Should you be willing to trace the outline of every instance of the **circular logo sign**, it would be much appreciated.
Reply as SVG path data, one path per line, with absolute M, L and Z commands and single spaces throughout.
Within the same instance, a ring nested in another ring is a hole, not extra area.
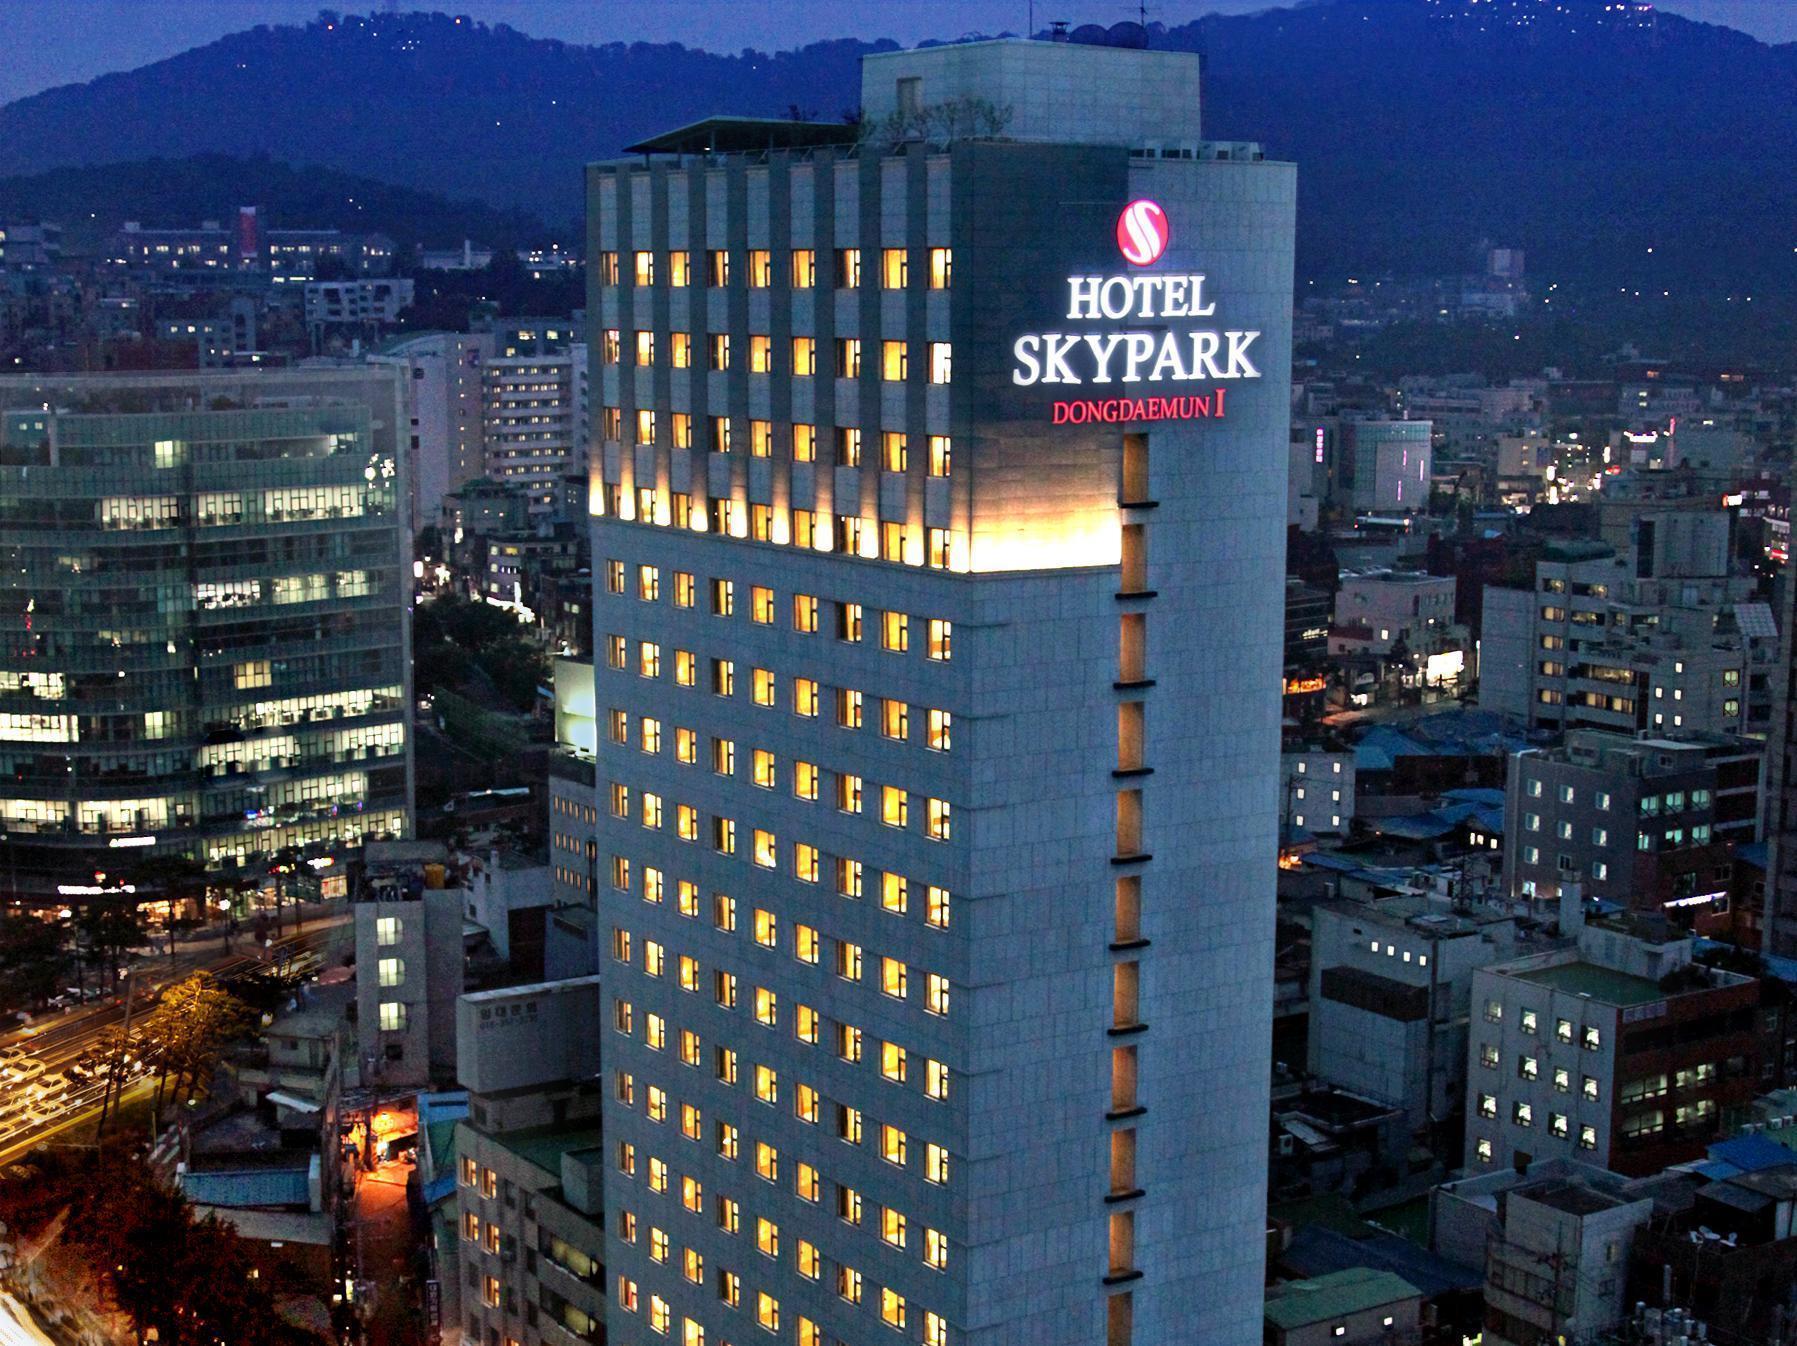
M 1169 242 L 1170 230 L 1166 212 L 1156 201 L 1139 198 L 1127 205 L 1118 218 L 1116 226 L 1116 239 L 1121 255 L 1133 266 L 1149 266 L 1161 257 Z

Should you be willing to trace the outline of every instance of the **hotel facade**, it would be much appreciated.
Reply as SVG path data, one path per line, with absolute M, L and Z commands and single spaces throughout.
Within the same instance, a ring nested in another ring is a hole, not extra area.
M 1006 39 L 866 58 L 862 128 L 716 119 L 643 143 L 639 158 L 589 168 L 590 341 L 598 443 L 593 464 L 597 911 L 603 948 L 610 1341 L 994 1344 L 1251 1343 L 1261 1337 L 1294 176 L 1247 145 L 1202 142 L 1194 55 Z

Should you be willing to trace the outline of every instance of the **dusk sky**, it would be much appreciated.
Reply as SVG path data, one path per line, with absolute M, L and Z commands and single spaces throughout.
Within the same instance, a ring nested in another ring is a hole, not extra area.
M 432 4 L 425 0 L 398 0 L 401 10 L 436 8 L 511 25 L 531 35 L 584 43 L 620 40 L 673 41 L 727 52 L 750 46 L 774 50 L 828 37 L 890 38 L 909 43 L 928 37 L 949 38 L 972 32 L 1023 31 L 1029 23 L 1031 0 L 461 0 Z M 315 0 L 3 0 L 8 56 L 0 65 L 0 102 L 154 61 L 258 23 L 302 23 L 324 7 L 360 12 L 368 6 Z M 1789 0 L 1664 0 L 1660 8 L 1697 19 L 1737 27 L 1769 42 L 1797 41 L 1797 4 Z M 1108 23 L 1136 16 L 1138 6 L 1125 0 L 1034 0 L 1036 24 L 1053 19 Z M 1262 0 L 1160 0 L 1147 6 L 1150 19 L 1175 25 L 1210 12 L 1250 12 L 1270 7 Z

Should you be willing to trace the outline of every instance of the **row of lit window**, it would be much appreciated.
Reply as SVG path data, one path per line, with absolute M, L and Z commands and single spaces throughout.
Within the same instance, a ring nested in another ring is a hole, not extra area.
M 811 1006 L 795 1005 L 791 1022 L 795 1040 L 809 1046 L 819 1045 L 827 1035 L 838 1059 L 853 1066 L 863 1062 L 867 1043 L 863 1031 L 856 1025 L 829 1020 Z M 877 1041 L 880 1078 L 889 1083 L 907 1087 L 912 1081 L 911 1054 L 903 1045 L 887 1040 Z M 950 1091 L 950 1072 L 945 1063 L 925 1056 L 919 1078 L 924 1095 L 934 1102 L 946 1102 Z M 778 1029 L 780 1018 L 779 994 L 767 988 L 755 987 L 753 998 L 755 1021 L 765 1028 Z M 652 1011 L 644 1014 L 643 1041 L 648 1050 L 664 1052 L 669 1044 L 666 1016 Z M 677 1039 L 681 1063 L 695 1069 L 702 1064 L 703 1042 L 696 1030 L 682 1029 Z M 814 1088 L 801 1084 L 794 1100 L 795 1116 L 813 1125 L 819 1121 L 820 1100 Z M 715 1047 L 714 1065 L 718 1081 L 733 1086 L 737 1081 L 737 1056 L 733 1048 Z M 635 1037 L 637 1015 L 633 1003 L 614 998 L 614 1029 L 627 1037 Z M 860 1111 L 843 1106 L 839 1137 L 858 1145 L 861 1141 Z M 730 1011 L 736 1004 L 737 989 L 734 974 L 719 974 L 720 1007 Z M 666 1121 L 665 1095 L 652 1086 L 649 1097 L 651 1120 Z M 682 957 L 683 983 L 688 990 L 696 989 L 699 977 L 697 960 Z M 885 1152 L 886 1159 L 903 1167 L 904 1133 L 895 1131 L 899 1158 Z M 634 1096 L 619 1095 L 621 1101 L 634 1104 Z M 685 973 L 690 967 L 692 983 L 686 986 Z
M 1517 1059 L 1517 1074 L 1520 1079 L 1534 1081 L 1540 1078 L 1540 1063 L 1538 1057 L 1521 1053 Z M 1482 1068 L 1497 1069 L 1501 1055 L 1495 1045 L 1486 1043 L 1480 1045 L 1480 1060 Z M 1556 1092 L 1571 1093 L 1571 1070 L 1556 1066 L 1552 1071 L 1553 1086 Z M 1581 1088 L 1583 1099 L 1595 1102 L 1599 1099 L 1600 1083 L 1595 1077 L 1583 1074 Z
M 1582 1032 L 1576 1032 L 1573 1022 L 1564 1018 L 1556 1018 L 1555 1036 L 1559 1042 L 1570 1044 L 1577 1040 L 1586 1051 L 1598 1051 L 1601 1047 L 1601 1035 L 1598 1027 L 1588 1025 L 1583 1027 Z M 1539 1032 L 1539 1019 L 1536 1010 L 1524 1008 L 1519 1011 L 1518 1027 L 1522 1033 L 1533 1035 Z M 1497 1024 L 1503 1021 L 1505 1008 L 1502 1000 L 1487 1000 L 1484 1015 L 1486 1022 Z
M 696 805 L 675 802 L 672 809 L 674 832 L 681 841 L 698 844 L 704 831 L 706 843 L 719 855 L 732 856 L 739 854 L 739 829 L 736 819 L 720 814 L 702 815 Z M 898 831 L 910 827 L 910 791 L 898 786 L 881 785 L 879 822 Z M 749 828 L 748 858 L 758 869 L 773 870 L 781 868 L 779 838 L 770 828 Z M 923 833 L 928 839 L 945 842 L 951 839 L 953 808 L 948 801 L 928 795 L 923 813 Z M 801 882 L 818 884 L 824 854 L 816 845 L 797 841 L 790 846 L 790 872 Z M 645 790 L 640 795 L 640 825 L 649 830 L 660 830 L 665 826 L 668 812 L 663 795 Z M 838 775 L 838 806 L 844 813 L 861 813 L 863 789 L 861 776 Z M 614 815 L 624 820 L 632 817 L 628 788 L 614 783 L 609 794 Z M 614 856 L 614 887 L 628 887 L 628 862 Z M 702 818 L 709 818 L 709 828 L 702 827 Z
M 838 979 L 853 983 L 862 982 L 873 959 L 859 943 L 830 937 L 834 952 L 830 965 Z M 903 960 L 881 954 L 877 962 L 879 992 L 896 1001 L 908 1001 L 911 984 L 911 967 Z M 950 985 L 948 977 L 931 971 L 923 977 L 923 1009 L 933 1016 L 944 1017 L 949 1013 Z M 724 1010 L 735 1010 L 739 1000 L 739 982 L 736 974 L 718 967 L 709 979 L 715 1003 Z M 814 966 L 822 965 L 825 939 L 809 926 L 800 926 L 795 934 L 795 958 Z M 667 947 L 657 940 L 643 940 L 643 972 L 656 980 L 669 974 Z M 696 994 L 704 987 L 700 961 L 689 955 L 680 955 L 676 961 L 676 974 L 681 990 Z M 634 938 L 631 931 L 615 926 L 612 933 L 612 957 L 624 965 L 634 965 Z M 756 941 L 772 949 L 778 943 L 777 918 L 770 912 L 756 910 Z M 758 995 L 757 1018 L 766 1007 L 771 1017 L 778 1009 L 770 999 L 765 1007 Z M 819 1020 L 813 1015 L 801 1021 L 815 1037 Z M 734 929 L 734 899 L 724 898 L 729 907 L 729 918 Z
M 744 1220 L 739 1200 L 716 1193 L 708 1204 L 701 1179 L 690 1175 L 675 1175 L 666 1160 L 649 1155 L 643 1165 L 648 1190 L 666 1196 L 678 1188 L 682 1208 L 691 1215 L 711 1215 L 724 1234 L 740 1237 Z M 837 1217 L 852 1226 L 863 1226 L 868 1205 L 856 1189 L 833 1184 Z M 878 1208 L 879 1236 L 890 1246 L 903 1249 L 911 1241 L 906 1217 L 891 1207 Z M 743 1289 L 740 1277 L 724 1268 L 714 1266 L 712 1283 L 726 1307 L 742 1308 Z M 793 1255 L 800 1276 L 821 1281 L 825 1265 L 817 1247 L 801 1239 Z M 780 1227 L 765 1217 L 756 1219 L 754 1233 L 758 1251 L 771 1260 L 780 1259 Z M 859 1271 L 840 1263 L 835 1279 L 838 1295 L 850 1304 L 862 1304 L 864 1285 Z M 814 1166 L 800 1163 L 794 1189 L 803 1201 L 822 1203 L 822 1183 Z M 674 1260 L 674 1245 L 663 1229 L 653 1225 L 649 1228 L 648 1251 L 651 1262 L 664 1266 Z M 922 1243 L 925 1262 L 946 1270 L 949 1245 L 940 1231 L 926 1230 Z M 882 1291 L 883 1318 L 893 1327 L 906 1327 L 904 1299 L 892 1290 Z M 694 1285 L 707 1283 L 702 1254 L 690 1248 L 679 1258 L 683 1275 Z M 617 1169 L 628 1178 L 638 1176 L 639 1158 L 635 1144 L 621 1141 L 617 1148 Z M 767 1182 L 778 1182 L 779 1156 L 770 1146 L 759 1146 L 757 1169 Z M 636 1245 L 641 1235 L 635 1211 L 620 1211 L 618 1231 L 622 1241 Z M 773 1321 L 763 1316 L 770 1298 L 763 1294 L 758 1301 L 758 1323 L 770 1331 L 779 1331 L 776 1305 Z M 635 1288 L 619 1285 L 627 1310 Z
M 694 1247 L 678 1248 L 666 1229 L 650 1224 L 646 1240 L 636 1211 L 620 1210 L 616 1225 L 618 1239 L 631 1246 L 646 1246 L 650 1261 L 658 1266 L 677 1265 L 688 1284 L 704 1286 L 708 1283 L 704 1255 Z M 794 1270 L 806 1280 L 823 1283 L 827 1276 L 837 1295 L 851 1305 L 864 1303 L 864 1282 L 860 1271 L 839 1260 L 826 1261 L 819 1246 L 806 1239 L 797 1239 L 793 1252 Z M 922 1261 L 934 1270 L 947 1271 L 949 1251 L 947 1237 L 942 1231 L 926 1228 L 920 1241 Z M 755 1221 L 756 1251 L 772 1262 L 782 1258 L 782 1232 L 778 1224 L 763 1217 Z M 910 1240 L 905 1215 L 886 1207 L 881 1207 L 881 1238 L 891 1246 L 903 1249 Z M 741 1307 L 741 1279 L 724 1267 L 714 1267 L 710 1281 L 722 1301 L 732 1308 Z
M 861 603 L 826 600 L 834 613 L 835 638 L 848 643 L 860 643 L 865 635 L 866 611 Z M 910 616 L 895 610 L 877 610 L 882 649 L 902 654 L 910 649 Z M 710 614 L 728 619 L 737 612 L 737 585 L 730 578 L 712 577 L 706 589 Z M 820 630 L 820 601 L 813 595 L 794 593 L 791 606 L 791 629 L 813 635 Z M 944 619 L 928 619 L 926 652 L 932 661 L 946 661 L 952 657 L 952 623 Z M 749 616 L 756 625 L 773 625 L 777 619 L 777 605 L 773 589 L 754 584 L 749 587 Z M 640 601 L 659 602 L 662 588 L 660 566 L 640 563 L 636 568 L 634 591 Z M 697 605 L 698 585 L 692 572 L 672 571 L 672 601 L 677 608 L 692 609 Z M 609 558 L 606 563 L 607 593 L 621 596 L 627 591 L 625 562 Z
M 1525 1129 L 1534 1126 L 1534 1109 L 1531 1103 L 1519 1100 L 1513 1102 L 1511 1120 L 1514 1125 Z M 1560 1138 L 1569 1137 L 1569 1118 L 1565 1113 L 1549 1112 L 1549 1133 Z M 1497 1099 L 1491 1095 L 1480 1093 L 1478 1103 L 1479 1116 L 1492 1121 L 1497 1115 Z M 1596 1146 L 1596 1130 L 1594 1125 L 1581 1125 L 1581 1147 L 1593 1150 Z
M 943 569 L 962 562 L 953 562 L 949 529 L 931 527 L 924 529 L 921 537 L 896 521 L 881 522 L 876 533 L 861 516 L 852 514 L 825 515 L 819 511 L 795 507 L 777 516 L 773 504 L 757 503 L 744 504 L 724 496 L 708 500 L 708 510 L 694 511 L 690 492 L 670 492 L 664 510 L 661 495 L 651 486 L 638 487 L 632 496 L 618 482 L 605 483 L 594 504 L 599 515 L 715 534 L 868 558 Z
M 583 892 L 593 892 L 593 884 L 590 878 L 583 872 L 563 866 L 555 866 L 555 873 L 558 881 Z
M 830 431 L 831 462 L 837 467 L 863 467 L 868 436 L 860 426 L 831 426 Z M 792 461 L 804 463 L 818 462 L 820 442 L 819 427 L 811 422 L 789 423 L 784 439 Z M 885 472 L 904 472 L 909 469 L 910 437 L 903 431 L 887 430 L 879 432 L 880 465 Z M 707 418 L 705 444 L 707 452 L 729 454 L 743 447 L 734 418 L 720 415 Z M 753 418 L 748 420 L 747 447 L 752 458 L 770 458 L 775 455 L 775 421 Z M 952 467 L 952 438 L 946 435 L 926 436 L 928 476 L 948 478 Z M 688 412 L 671 412 L 668 417 L 672 447 L 691 450 L 695 445 L 693 416 Z M 634 443 L 652 446 L 659 442 L 660 419 L 653 409 L 636 410 Z M 623 439 L 622 408 L 604 407 L 601 414 L 601 438 L 615 441 Z
M 910 285 L 910 248 L 892 247 L 878 251 L 880 288 L 900 291 Z M 832 278 L 834 289 L 856 289 L 863 284 L 863 251 L 857 247 L 835 249 L 830 255 L 833 263 Z M 786 275 L 792 289 L 817 288 L 818 256 L 816 249 L 790 249 L 787 255 Z M 729 249 L 712 249 L 700 253 L 703 284 L 713 289 L 731 285 L 732 253 Z M 690 250 L 678 249 L 665 252 L 666 284 L 672 288 L 688 288 L 701 281 L 694 269 L 694 255 Z M 768 249 L 749 249 L 742 255 L 749 288 L 771 288 L 774 284 L 774 253 Z M 948 289 L 952 279 L 952 250 L 946 246 L 927 248 L 924 273 L 930 290 Z M 658 254 L 652 250 L 634 250 L 628 254 L 633 285 L 646 288 L 657 284 Z M 601 285 L 620 286 L 623 277 L 619 251 L 607 250 L 598 253 L 597 268 Z
M 879 1303 L 882 1321 L 894 1328 L 905 1331 L 910 1317 L 905 1297 L 889 1287 L 881 1287 Z M 753 1302 L 757 1325 L 770 1334 L 783 1334 L 781 1305 L 777 1298 L 760 1291 Z M 673 1315 L 667 1301 L 653 1292 L 648 1297 L 647 1325 L 660 1336 L 673 1332 Z M 948 1346 L 949 1338 L 946 1320 L 933 1310 L 922 1314 L 923 1346 Z M 815 1321 L 801 1313 L 794 1324 L 793 1339 L 797 1346 L 825 1346 L 826 1336 Z M 740 1278 L 734 1272 L 720 1271 L 717 1286 L 720 1299 L 731 1308 L 742 1308 L 743 1294 Z M 617 1283 L 618 1302 L 625 1311 L 634 1314 L 642 1311 L 637 1281 L 621 1274 Z M 680 1346 L 706 1346 L 705 1327 L 691 1317 L 681 1317 Z M 854 1303 L 861 1302 L 860 1275 L 854 1272 Z M 697 1268 L 703 1281 L 703 1263 Z
M 911 704 L 891 698 L 880 698 L 878 721 L 882 736 L 897 743 L 910 741 Z M 926 708 L 924 744 L 931 751 L 948 752 L 952 746 L 953 716 L 946 709 Z M 838 718 L 842 728 L 859 729 L 864 724 L 865 699 L 855 689 L 839 689 L 837 700 Z M 764 789 L 778 788 L 778 761 L 772 750 L 756 749 L 752 752 L 753 784 Z M 821 772 L 816 764 L 800 760 L 794 762 L 793 789 L 794 797 L 816 801 Z M 709 759 L 716 774 L 734 775 L 736 758 L 735 741 L 713 737 Z M 683 765 L 695 765 L 698 759 L 698 733 L 681 725 L 674 728 L 675 757 Z M 658 755 L 663 749 L 662 723 L 657 717 L 640 717 L 639 743 L 644 754 Z M 838 807 L 847 812 L 860 813 L 860 777 L 838 773 Z M 629 715 L 615 707 L 607 712 L 608 738 L 617 745 L 629 745 Z M 771 697 L 756 704 L 770 705 L 776 683 L 771 672 L 765 682 L 757 680 L 755 692 Z M 846 797 L 850 792 L 844 782 L 853 782 L 853 803 Z
M 910 343 L 903 339 L 884 339 L 879 342 L 879 371 L 882 382 L 905 382 L 910 376 Z M 831 370 L 836 378 L 860 378 L 863 370 L 863 340 L 858 337 L 834 337 Z M 819 374 L 818 338 L 803 335 L 790 338 L 788 372 L 794 377 L 813 377 Z M 946 386 L 952 379 L 952 344 L 933 340 L 926 343 L 928 383 Z M 730 333 L 713 332 L 704 334 L 705 368 L 716 373 L 732 368 L 733 348 Z M 765 334 L 749 334 L 747 352 L 749 373 L 776 374 L 773 338 Z M 693 334 L 685 331 L 670 332 L 666 350 L 670 366 L 676 370 L 694 367 Z M 657 364 L 656 333 L 637 330 L 633 335 L 634 366 L 648 368 Z M 602 333 L 601 358 L 606 365 L 621 365 L 623 352 L 622 335 L 618 329 L 607 329 Z M 653 439 L 639 438 L 639 442 L 652 443 Z
M 593 823 L 597 821 L 597 811 L 594 807 L 577 802 L 558 795 L 551 798 L 552 812 L 575 819 L 580 822 Z
M 880 701 L 879 725 L 882 736 L 896 742 L 908 742 L 912 707 L 907 703 L 884 697 Z M 859 774 L 834 772 L 834 802 L 841 813 L 860 814 L 863 810 L 864 780 Z M 818 800 L 824 771 L 815 763 L 796 758 L 792 764 L 793 797 L 812 802 Z M 925 743 L 930 751 L 947 752 L 952 744 L 952 714 L 932 707 L 925 712 Z M 771 791 L 779 788 L 779 759 L 772 750 L 756 748 L 750 754 L 752 785 Z M 864 724 L 864 705 L 860 692 L 842 688 L 837 697 L 838 722 L 843 728 L 858 729 Z M 711 737 L 709 759 L 714 774 L 728 777 L 736 774 L 736 740 Z M 883 819 L 893 826 L 905 826 L 909 793 L 898 787 L 886 786 L 882 788 Z M 675 726 L 673 737 L 675 759 L 682 765 L 697 765 L 699 738 L 697 732 L 686 726 Z M 660 719 L 645 716 L 640 719 L 641 750 L 650 756 L 662 752 L 662 727 Z M 608 713 L 608 737 L 622 746 L 628 742 L 628 713 L 614 709 Z M 629 819 L 628 787 L 612 783 L 612 816 Z M 656 802 L 652 808 L 645 802 L 643 826 L 661 827 L 661 796 L 645 795 Z M 933 820 L 931 836 L 946 840 L 949 809 L 945 803 L 940 810 L 930 808 L 930 818 L 942 820 L 939 833 Z M 771 706 L 774 684 L 771 674 L 765 683 L 757 683 L 757 705 Z M 897 818 L 890 816 L 889 804 L 896 804 Z

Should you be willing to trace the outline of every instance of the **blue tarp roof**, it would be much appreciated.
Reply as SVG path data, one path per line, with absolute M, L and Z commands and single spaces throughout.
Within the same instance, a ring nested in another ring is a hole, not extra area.
M 1400 756 L 1503 756 L 1529 746 L 1531 741 L 1518 722 L 1493 712 L 1466 709 L 1448 711 L 1404 722 L 1401 728 L 1387 724 L 1372 725 L 1355 745 L 1356 769 L 1369 771 L 1390 770 Z
M 238 1208 L 291 1206 L 310 1207 L 310 1195 L 307 1168 L 187 1172 L 181 1176 L 180 1184 L 187 1197 L 196 1204 Z
M 1376 833 L 1416 840 L 1426 840 L 1443 836 L 1470 822 L 1487 831 L 1502 835 L 1505 814 L 1500 797 L 1497 804 L 1466 802 L 1448 802 L 1436 808 L 1419 813 L 1368 820 L 1368 826 Z
M 1710 1158 L 1731 1165 L 1740 1172 L 1753 1172 L 1797 1163 L 1797 1153 L 1762 1134 L 1754 1133 L 1711 1144 L 1708 1148 Z
M 1484 1284 L 1484 1270 L 1455 1264 L 1397 1235 L 1382 1232 L 1358 1239 L 1319 1225 L 1306 1225 L 1297 1229 L 1281 1260 L 1304 1277 L 1312 1277 L 1357 1267 L 1365 1267 L 1394 1272 L 1431 1298 L 1452 1290 L 1478 1289 Z

